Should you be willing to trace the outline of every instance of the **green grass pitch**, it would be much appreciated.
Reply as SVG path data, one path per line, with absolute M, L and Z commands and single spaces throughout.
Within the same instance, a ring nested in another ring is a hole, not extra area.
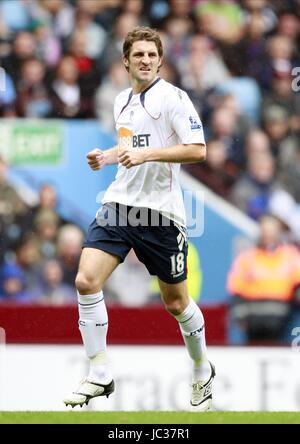
M 158 412 L 146 411 L 144 412 L 0 412 L 0 424 L 300 424 L 300 412 L 210 412 L 206 413 L 176 412 Z

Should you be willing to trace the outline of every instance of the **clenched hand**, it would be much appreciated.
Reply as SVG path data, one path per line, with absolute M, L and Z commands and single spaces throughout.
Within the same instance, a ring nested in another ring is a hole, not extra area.
M 87 154 L 87 161 L 90 167 L 93 171 L 97 171 L 101 169 L 105 166 L 105 156 L 103 152 L 99 149 L 95 149 L 93 150 Z
M 145 162 L 146 160 L 146 150 L 142 150 L 142 149 L 138 150 L 128 149 L 123 149 L 119 151 L 118 160 L 122 165 L 128 169 L 135 166 L 139 165 Z

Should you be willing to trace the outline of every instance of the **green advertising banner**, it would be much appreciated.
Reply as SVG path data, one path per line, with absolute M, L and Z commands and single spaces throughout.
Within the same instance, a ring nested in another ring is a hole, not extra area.
M 59 122 L 31 121 L 20 122 L 19 121 L 0 123 L 0 153 L 11 165 L 56 165 L 60 163 L 63 157 L 63 143 L 64 137 L 63 128 L 63 124 Z

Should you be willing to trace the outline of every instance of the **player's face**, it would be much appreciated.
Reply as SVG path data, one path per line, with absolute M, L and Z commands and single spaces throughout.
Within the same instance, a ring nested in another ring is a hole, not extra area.
M 124 63 L 129 69 L 129 75 L 133 81 L 139 84 L 150 84 L 154 80 L 157 75 L 158 70 L 161 64 L 161 59 L 159 56 L 157 48 L 154 42 L 142 41 L 138 41 L 133 43 L 129 56 L 129 59 L 124 59 Z

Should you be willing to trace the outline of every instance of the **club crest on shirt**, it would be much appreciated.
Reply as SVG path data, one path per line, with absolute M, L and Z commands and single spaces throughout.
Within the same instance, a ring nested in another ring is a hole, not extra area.
M 196 118 L 192 116 L 190 116 L 189 119 L 191 126 L 191 130 L 194 131 L 199 130 L 201 129 L 201 125 L 199 121 Z

